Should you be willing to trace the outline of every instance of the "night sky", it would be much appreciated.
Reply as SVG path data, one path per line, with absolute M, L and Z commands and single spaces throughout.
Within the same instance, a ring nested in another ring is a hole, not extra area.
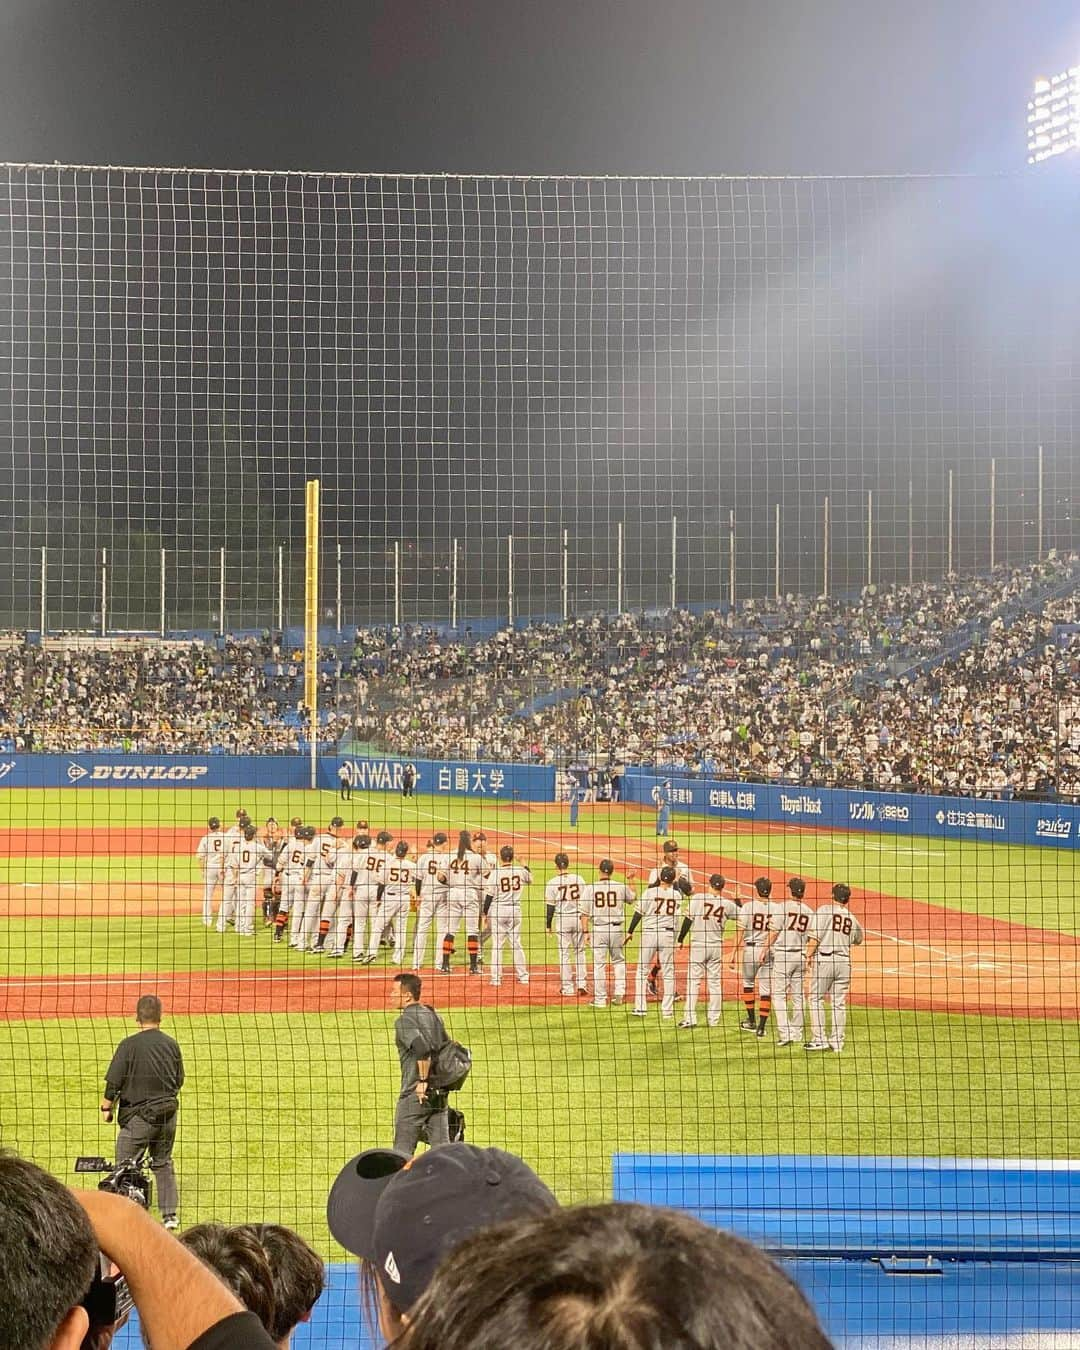
M 877 576 L 907 579 L 909 481 L 917 575 L 939 575 L 946 555 L 942 495 L 950 467 L 958 485 L 955 543 L 964 567 L 986 566 L 989 460 L 998 462 L 998 559 L 1031 556 L 1035 448 L 1046 445 L 1051 541 L 1071 544 L 1080 393 L 1077 166 L 1024 170 L 1024 107 L 1033 79 L 1076 60 L 1080 28 L 1074 5 L 913 1 L 907 5 L 755 3 L 578 3 L 97 5 L 14 0 L 0 17 L 0 158 L 13 162 L 329 170 L 306 179 L 7 171 L 0 186 L 0 301 L 13 320 L 0 337 L 0 453 L 9 458 L 14 530 L 0 562 L 0 621 L 24 625 L 37 609 L 39 548 L 48 547 L 66 620 L 88 622 L 96 606 L 98 552 L 112 549 L 114 609 L 134 623 L 156 603 L 158 549 L 174 558 L 177 621 L 211 607 L 219 546 L 229 548 L 230 584 L 261 621 L 272 601 L 277 542 L 295 559 L 304 476 L 324 479 L 328 547 L 342 544 L 350 612 L 359 620 L 386 616 L 388 547 L 406 540 L 408 607 L 415 615 L 443 608 L 448 541 L 463 538 L 465 588 L 487 609 L 506 591 L 505 533 L 518 534 L 519 605 L 547 608 L 558 591 L 560 532 L 573 535 L 573 586 L 582 606 L 611 603 L 613 530 L 626 522 L 628 592 L 643 604 L 664 601 L 673 514 L 681 599 L 720 598 L 727 583 L 727 511 L 738 511 L 740 590 L 771 590 L 774 506 L 784 509 L 784 588 L 818 587 L 822 496 L 832 498 L 834 588 L 863 577 L 866 491 L 877 493 Z M 695 184 L 512 184 L 487 175 L 897 175 L 978 174 L 978 180 Z M 378 178 L 441 172 L 481 178 Z
M 461 173 L 859 173 L 1009 171 L 1023 160 L 1023 108 L 1034 76 L 1066 67 L 1080 49 L 1080 15 L 1069 0 L 913 0 L 901 5 L 862 0 L 606 0 L 364 0 L 335 4 L 257 0 L 159 5 L 78 0 L 5 0 L 0 17 L 0 139 L 5 159 L 98 163 Z

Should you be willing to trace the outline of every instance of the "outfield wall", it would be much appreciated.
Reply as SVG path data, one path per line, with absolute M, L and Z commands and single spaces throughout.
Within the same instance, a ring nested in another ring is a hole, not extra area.
M 310 760 L 305 756 L 250 756 L 228 755 L 182 756 L 98 752 L 71 754 L 10 754 L 0 758 L 0 787 L 56 788 L 187 787 L 218 789 L 303 789 L 310 785 Z M 356 757 L 341 758 L 335 755 L 318 759 L 318 787 L 338 791 L 340 765 L 346 764 L 355 790 L 401 792 L 404 767 L 410 761 L 416 770 L 415 791 L 426 794 L 451 795 L 503 801 L 554 801 L 556 772 L 552 767 L 475 762 Z
M 673 813 L 690 812 L 728 819 L 971 841 L 1080 848 L 1080 807 L 1041 802 L 999 800 L 770 785 L 668 775 L 650 770 L 629 770 L 623 781 L 622 800 L 651 805 L 653 787 L 669 782 Z
M 623 801 L 650 805 L 653 787 L 669 782 L 673 813 L 691 812 L 725 819 L 985 842 L 1080 848 L 1080 807 L 1045 803 L 765 785 L 663 774 L 653 770 L 630 769 L 623 779 Z M 12 754 L 0 758 L 0 787 L 200 787 L 214 789 L 304 789 L 310 783 L 310 762 L 306 756 L 178 756 L 98 752 L 66 755 Z M 551 766 L 330 755 L 318 759 L 318 787 L 338 791 L 340 765 L 346 764 L 355 790 L 400 793 L 405 763 L 415 765 L 417 793 L 502 801 L 555 801 L 555 769 Z

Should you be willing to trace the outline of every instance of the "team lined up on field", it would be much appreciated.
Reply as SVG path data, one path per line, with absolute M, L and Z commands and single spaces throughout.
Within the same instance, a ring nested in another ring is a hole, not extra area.
M 796 876 L 788 880 L 789 899 L 773 902 L 771 879 L 758 877 L 755 897 L 745 902 L 726 893 L 727 879 L 713 873 L 705 890 L 696 891 L 690 867 L 678 859 L 678 843 L 666 841 L 663 864 L 651 870 L 639 897 L 628 879 L 617 882 L 612 860 L 601 860 L 593 883 L 571 870 L 567 853 L 554 855 L 555 872 L 544 887 L 546 930 L 557 938 L 561 993 L 568 998 L 591 994 L 596 1008 L 610 1004 L 622 1005 L 626 994 L 626 945 L 640 927 L 641 940 L 635 974 L 633 1015 L 647 1016 L 647 998 L 661 996 L 661 1017 L 675 1018 L 675 948 L 690 939 L 682 1029 L 697 1026 L 697 997 L 705 984 L 708 1026 L 720 1023 L 724 931 L 733 924 L 736 937 L 729 965 L 742 975 L 743 1029 L 763 1038 L 774 1010 L 780 1046 L 803 1043 L 804 988 L 809 997 L 812 1037 L 806 1049 L 841 1051 L 844 1047 L 851 946 L 863 942 L 863 928 L 849 911 L 850 889 L 841 883 L 833 887 L 833 902 L 814 910 L 804 902 L 805 882 Z M 350 840 L 338 815 L 321 834 L 295 817 L 286 836 L 272 819 L 261 834 L 242 810 L 229 830 L 213 817 L 196 851 L 204 876 L 203 923 L 214 925 L 214 900 L 220 885 L 217 932 L 233 923 L 239 935 L 254 936 L 261 885 L 263 921 L 273 927 L 273 940 L 313 955 L 342 959 L 351 945 L 353 961 L 370 965 L 383 945 L 393 945 L 392 964 L 404 964 L 410 909 L 417 909 L 411 968 L 421 969 L 432 932 L 439 957 L 434 969 L 449 975 L 459 932 L 465 931 L 469 975 L 481 975 L 483 944 L 491 942 L 490 983 L 499 987 L 507 948 L 519 983 L 528 984 L 529 974 L 521 937 L 523 892 L 534 883 L 531 869 L 517 862 L 511 845 L 491 852 L 482 833 L 461 832 L 455 850 L 444 833 L 436 833 L 419 856 L 385 830 L 373 837 L 362 820 Z M 825 1036 L 824 999 L 832 1003 L 832 1030 Z M 586 953 L 591 945 L 593 970 L 590 990 Z

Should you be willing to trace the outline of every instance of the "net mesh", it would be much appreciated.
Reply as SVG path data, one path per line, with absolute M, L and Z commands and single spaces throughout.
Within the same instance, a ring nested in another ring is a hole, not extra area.
M 6 165 L 0 169 L 0 449 L 6 529 L 0 539 L 0 914 L 0 1139 L 66 1176 L 74 1154 L 114 1147 L 86 1118 L 139 993 L 158 992 L 188 1062 L 177 1148 L 183 1219 L 284 1220 L 339 1261 L 323 1216 L 328 1185 L 349 1155 L 391 1141 L 398 1088 L 390 973 L 412 964 L 425 897 L 405 908 L 405 938 L 390 952 L 351 889 L 295 893 L 287 921 L 263 925 L 263 871 L 228 922 L 221 882 L 196 855 L 209 818 L 250 810 L 261 847 L 278 847 L 266 817 L 326 824 L 340 810 L 340 848 L 383 828 L 420 854 L 435 831 L 482 830 L 533 870 L 522 919 L 527 986 L 508 951 L 495 989 L 491 941 L 472 981 L 464 917 L 445 978 L 442 909 L 415 950 L 426 990 L 477 1060 L 460 1104 L 472 1140 L 521 1152 L 569 1202 L 611 1194 L 613 1154 L 684 1156 L 685 1180 L 635 1193 L 708 1207 L 714 1154 L 882 1154 L 895 1169 L 851 1185 L 852 1213 L 904 1209 L 903 1159 L 1075 1157 L 1076 873 L 1071 806 L 1080 796 L 1076 467 L 1080 399 L 1075 211 L 1051 180 L 403 177 Z M 798 873 L 816 910 L 844 880 L 867 939 L 854 956 L 849 1042 L 827 1063 L 739 1028 L 758 998 L 727 927 L 717 1026 L 678 949 L 676 1009 L 666 967 L 653 1001 L 632 939 L 626 968 L 559 966 L 565 938 L 546 932 L 543 892 L 563 848 L 588 891 L 605 856 L 641 897 L 662 851 L 664 807 L 700 894 L 716 871 L 744 910 L 764 873 L 780 898 Z M 290 767 L 308 745 L 298 661 L 304 600 L 304 489 L 320 480 L 320 792 Z M 879 1300 L 897 1324 L 933 1330 L 925 1305 L 894 1287 Z M 1007 797 L 1034 798 L 1024 846 L 999 844 Z M 234 751 L 274 754 L 241 790 L 213 762 Z M 828 1307 L 846 1307 L 841 1270 L 817 1265 L 805 1279 Z M 831 787 L 855 789 L 841 820 L 818 821 Z M 40 750 L 63 787 L 23 786 Z M 775 1173 L 779 1214 L 801 1215 L 799 1194 Z M 335 968 L 297 950 L 318 941 L 346 950 Z M 1077 1306 L 1068 1289 L 1041 1300 L 1043 1321 Z M 964 1230 L 963 1202 L 948 1192 L 945 1229 Z M 538 793 L 513 786 L 521 765 L 546 776 Z M 175 787 L 158 754 L 186 755 Z M 172 645 L 123 645 L 129 634 L 165 636 Z M 757 818 L 774 788 L 777 818 Z

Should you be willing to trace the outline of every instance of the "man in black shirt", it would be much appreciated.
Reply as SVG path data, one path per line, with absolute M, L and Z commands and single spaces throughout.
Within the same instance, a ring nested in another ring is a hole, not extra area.
M 171 1156 L 175 1138 L 179 1091 L 185 1080 L 180 1046 L 160 1030 L 162 1003 L 155 995 L 144 995 L 138 1001 L 135 1015 L 140 1031 L 119 1043 L 105 1076 L 105 1092 L 100 1108 L 104 1121 L 111 1122 L 116 1107 L 120 1126 L 116 1149 L 117 1161 L 131 1160 L 147 1152 L 157 1184 L 158 1203 L 166 1229 L 177 1229 L 178 1192 Z
M 395 1024 L 395 1039 L 401 1066 L 401 1087 L 395 1115 L 394 1150 L 411 1158 L 422 1135 L 432 1147 L 450 1143 L 446 1093 L 429 1090 L 428 1076 L 433 1056 L 449 1040 L 442 1020 L 432 1007 L 420 1003 L 422 983 L 420 977 L 410 972 L 394 976 L 395 998 L 401 1013 Z

